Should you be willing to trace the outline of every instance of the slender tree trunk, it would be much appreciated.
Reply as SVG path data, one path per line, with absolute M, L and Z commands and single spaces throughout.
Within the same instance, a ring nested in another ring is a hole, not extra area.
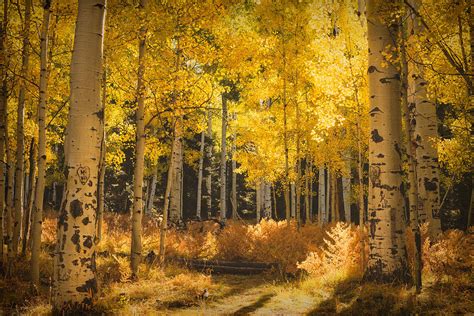
M 326 171 L 326 176 L 325 187 L 326 193 L 325 195 L 326 199 L 325 203 L 326 203 L 325 223 L 329 223 L 330 222 L 330 218 L 331 212 L 333 205 L 331 205 L 331 192 L 332 194 L 331 185 L 332 176 L 329 168 L 327 168 Z M 333 221 L 333 218 L 331 218 L 331 221 Z
M 211 110 L 208 110 L 207 131 L 207 139 L 208 139 L 206 151 L 207 162 L 206 169 L 206 194 L 205 198 L 207 205 L 207 217 L 209 220 L 212 216 L 212 167 L 213 149 L 212 151 L 213 146 L 212 129 L 212 114 Z
M 150 193 L 150 183 L 151 179 L 147 178 L 144 178 L 144 181 L 145 193 L 143 196 L 143 214 L 147 214 L 148 210 L 149 197 Z
M 441 232 L 441 228 L 439 212 L 439 170 L 437 146 L 434 140 L 438 137 L 437 126 L 436 105 L 429 99 L 427 91 L 428 83 L 424 78 L 424 66 L 418 63 L 413 65 L 411 72 L 414 98 L 414 104 L 409 105 L 412 111 L 414 119 L 411 122 L 414 133 L 414 139 L 416 143 L 416 169 L 419 197 L 418 202 L 419 208 L 418 212 L 420 222 L 429 222 L 429 229 L 430 235 L 433 239 Z M 414 20 L 412 34 L 423 36 L 424 28 L 417 17 L 412 14 Z M 415 8 L 419 7 L 421 1 L 414 1 Z
M 168 217 L 170 202 L 174 176 L 173 173 L 175 169 L 173 165 L 174 164 L 173 155 L 172 151 L 169 161 L 169 165 L 167 177 L 167 182 L 165 191 L 163 212 L 162 221 L 160 227 L 160 235 L 159 254 L 160 264 L 163 265 L 165 261 L 166 241 L 166 232 L 168 228 Z M 174 148 L 174 144 L 176 140 L 174 136 L 171 147 Z
M 201 217 L 201 211 L 202 193 L 203 171 L 204 156 L 205 140 L 205 131 L 202 131 L 201 135 L 200 148 L 200 153 L 199 164 L 198 175 L 197 196 L 196 216 L 199 220 Z
M 318 222 L 320 227 L 322 227 L 325 223 L 326 225 L 326 214 L 327 210 L 326 203 L 326 199 L 325 178 L 325 170 L 324 166 L 319 168 L 318 183 Z
M 96 230 L 98 176 L 99 172 L 100 149 L 103 135 L 100 128 L 104 123 L 100 99 L 104 25 L 105 19 L 105 0 L 82 0 L 79 2 L 71 67 L 71 87 L 70 106 L 65 143 L 65 161 L 67 173 L 63 199 L 58 224 L 57 243 L 54 260 L 54 268 L 53 313 L 57 314 L 70 313 L 83 314 L 92 307 L 97 291 L 97 284 L 95 260 L 96 255 L 94 242 Z
M 158 161 L 157 163 L 153 170 L 153 175 L 151 181 L 148 199 L 147 202 L 147 211 L 149 215 L 154 207 L 154 202 L 155 198 L 156 190 L 158 175 Z
M 310 164 L 309 169 L 310 167 L 309 176 L 309 209 L 310 221 L 312 221 L 314 220 L 313 209 L 313 196 L 314 188 L 313 190 L 314 178 L 313 164 L 312 160 L 310 160 Z
M 272 187 L 273 206 L 274 215 L 274 219 L 277 220 L 279 219 L 278 215 L 277 204 L 276 191 L 275 184 L 273 184 Z
M 256 187 L 256 219 L 258 224 L 260 222 L 261 214 L 261 207 L 262 203 L 261 201 L 262 197 L 261 186 L 262 188 L 261 182 L 257 182 Z
M 288 103 L 287 105 L 286 92 L 287 87 L 286 76 L 286 48 L 285 41 L 286 40 L 282 39 L 283 53 L 283 112 L 284 136 L 284 144 L 285 166 L 285 178 L 283 183 L 283 187 L 285 204 L 285 214 L 288 225 L 290 224 L 291 215 L 290 202 L 290 189 L 289 166 L 289 157 L 288 134 L 287 111 Z M 283 14 L 283 26 L 285 22 Z
M 10 266 L 14 258 L 15 254 L 12 247 L 13 231 L 13 226 L 14 218 L 13 220 L 14 208 L 14 183 L 15 163 L 13 158 L 13 154 L 11 149 L 8 134 L 8 124 L 5 125 L 6 152 L 7 162 L 7 185 L 6 208 L 6 232 L 8 260 Z M 8 122 L 8 117 L 6 121 Z
M 102 234 L 103 220 L 105 208 L 105 183 L 106 161 L 105 162 L 106 154 L 106 135 L 105 126 L 101 126 L 102 139 L 101 146 L 100 155 L 99 170 L 98 193 L 98 205 L 96 225 L 97 227 L 95 242 L 98 245 L 102 239 Z M 104 55 L 103 64 L 102 89 L 102 110 L 104 114 L 104 123 L 105 121 L 105 112 L 107 100 L 107 65 L 105 56 Z
M 391 10 L 387 6 L 393 5 L 382 0 L 368 0 L 367 5 L 369 60 L 368 77 L 369 77 L 370 121 L 371 137 L 369 143 L 370 184 L 369 189 L 369 255 L 368 266 L 365 273 L 365 278 L 369 280 L 376 280 L 384 282 L 400 281 L 404 282 L 410 278 L 407 266 L 403 232 L 400 228 L 400 221 L 403 210 L 402 197 L 400 191 L 401 181 L 400 132 L 401 128 L 400 107 L 400 87 L 399 74 L 396 67 L 386 57 L 388 47 L 396 46 L 397 30 L 397 24 L 393 22 L 388 26 L 382 21 L 390 19 L 384 13 Z
M 169 210 L 169 220 L 174 223 L 178 223 L 182 219 L 181 211 L 182 207 L 181 202 L 181 197 L 182 165 L 183 156 L 182 139 L 182 117 L 178 117 L 175 122 L 174 137 L 172 152 L 172 157 L 173 163 L 172 163 L 174 170 L 172 174 L 173 176 L 173 182 L 171 192 Z
M 330 200 L 331 218 L 331 222 L 334 223 L 339 221 L 339 213 L 337 199 L 337 176 L 333 175 L 330 180 L 332 180 L 329 182 L 330 188 L 330 196 L 331 202 Z
M 145 63 L 146 53 L 146 27 L 142 25 L 139 32 L 139 45 L 138 68 L 137 100 L 136 121 L 136 142 L 135 155 L 134 178 L 133 192 L 134 196 L 133 202 L 132 221 L 131 259 L 132 279 L 137 279 L 138 275 L 139 265 L 141 261 L 142 251 L 142 244 L 141 240 L 142 236 L 143 199 L 144 158 L 145 144 L 146 137 L 145 132 L 144 114 L 145 110 L 145 94 L 146 90 L 144 82 Z M 147 0 L 140 0 L 140 10 L 146 10 Z
M 20 238 L 23 210 L 24 206 L 23 202 L 24 196 L 23 186 L 24 166 L 24 114 L 26 94 L 26 79 L 20 79 L 19 84 L 19 92 L 17 114 L 17 122 L 16 141 L 17 141 L 16 152 L 15 188 L 15 193 L 14 197 L 15 205 L 15 211 L 13 231 L 13 239 L 12 248 L 15 255 L 18 253 L 18 249 Z M 32 0 L 26 0 L 25 5 L 25 9 L 23 33 L 22 62 L 21 74 L 27 79 L 29 75 L 29 60 L 30 46 L 29 39 L 31 15 Z
M 270 219 L 272 218 L 271 197 L 271 184 L 264 180 L 263 185 L 263 191 L 262 189 L 263 197 L 263 215 L 266 219 Z
M 231 164 L 232 184 L 231 194 L 232 210 L 232 219 L 236 219 L 238 214 L 237 189 L 237 176 L 236 171 L 237 167 L 237 163 L 235 159 L 236 147 L 236 133 L 234 129 L 232 140 L 232 160 Z M 235 122 L 236 118 L 236 117 L 234 112 L 233 119 Z
M 310 173 L 310 169 L 308 160 L 308 156 L 306 159 L 305 172 L 305 188 L 304 196 L 305 216 L 305 223 L 309 223 L 310 221 L 310 201 L 309 194 L 310 188 L 309 190 Z
M 342 177 L 342 183 L 343 203 L 345 220 L 347 223 L 351 223 L 351 180 L 350 176 L 351 172 L 350 164 L 348 161 L 346 164 L 349 173 L 349 177 L 345 176 Z
M 227 117 L 227 100 L 225 95 L 223 93 L 222 98 L 222 117 L 221 140 L 221 156 L 220 179 L 220 219 L 223 223 L 226 219 L 226 210 L 227 212 L 226 203 L 226 139 Z
M 6 122 L 7 103 L 8 93 L 7 89 L 6 44 L 6 35 L 8 23 L 8 0 L 3 0 L 3 10 L 4 10 L 0 24 L 0 79 L 2 83 L 0 99 L 0 175 L 0 265 L 3 265 L 4 259 L 4 236 L 8 237 L 8 230 L 7 226 L 8 222 L 6 218 L 7 216 L 5 193 L 6 183 L 6 175 L 7 165 L 5 162 L 5 147 L 7 146 L 5 133 L 7 121 Z
M 291 192 L 290 190 L 291 204 L 291 217 L 294 219 L 296 216 L 296 194 L 295 183 L 293 182 L 291 182 L 290 186 Z
M 27 195 L 25 212 L 23 220 L 22 241 L 22 247 L 21 252 L 22 256 L 26 256 L 26 251 L 30 234 L 30 224 L 32 212 L 33 205 L 34 195 L 36 184 L 36 160 L 35 156 L 37 155 L 35 141 L 33 137 L 30 144 L 29 165 L 28 190 L 25 189 L 26 197 Z
M 419 225 L 418 210 L 418 187 L 416 184 L 416 162 L 415 158 L 416 152 L 415 144 L 413 138 L 413 131 L 410 124 L 410 113 L 408 107 L 408 67 L 405 44 L 406 34 L 405 30 L 402 25 L 401 35 L 400 56 L 400 65 L 401 71 L 400 75 L 401 81 L 401 104 L 403 113 L 405 140 L 405 145 L 408 164 L 408 195 L 409 203 L 408 207 L 410 219 L 410 226 L 413 232 L 415 239 L 415 284 L 417 293 L 420 293 L 422 284 L 421 273 L 422 266 L 421 255 L 421 237 Z

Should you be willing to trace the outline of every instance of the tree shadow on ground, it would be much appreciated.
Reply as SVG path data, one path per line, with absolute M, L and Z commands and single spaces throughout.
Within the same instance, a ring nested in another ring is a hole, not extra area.
M 412 304 L 409 297 L 402 297 L 402 288 L 388 285 L 374 284 L 369 283 L 364 284 L 359 280 L 349 280 L 341 282 L 335 286 L 333 294 L 330 298 L 322 302 L 314 309 L 310 311 L 307 315 L 332 315 L 336 314 L 343 315 L 409 315 L 411 310 Z
M 309 312 L 308 315 L 402 315 L 428 314 L 463 315 L 473 313 L 474 309 L 474 286 L 472 286 L 472 280 L 457 281 L 453 281 L 445 283 L 426 283 L 423 288 L 421 294 L 415 295 L 414 288 L 399 285 L 389 284 L 363 283 L 359 280 L 347 280 L 339 283 L 334 289 L 332 296 L 328 299 L 322 302 L 314 309 Z
M 270 283 L 274 280 L 271 275 L 267 275 L 265 274 L 248 276 L 236 275 L 228 275 L 221 274 L 212 276 L 213 282 L 221 284 L 226 286 L 230 288 L 227 292 L 219 296 L 219 299 L 222 299 L 241 294 L 246 291 Z
M 254 312 L 265 305 L 275 294 L 274 293 L 270 293 L 262 296 L 256 301 L 253 303 L 249 305 L 243 307 L 233 313 L 233 315 L 247 315 L 253 312 Z

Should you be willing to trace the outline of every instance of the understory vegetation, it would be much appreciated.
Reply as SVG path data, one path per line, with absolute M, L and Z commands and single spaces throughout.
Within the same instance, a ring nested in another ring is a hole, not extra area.
M 159 311 L 181 314 L 186 312 L 199 314 L 205 312 L 246 314 L 259 311 L 266 306 L 273 312 L 315 314 L 393 314 L 436 313 L 441 310 L 447 314 L 463 314 L 474 312 L 474 280 L 473 273 L 474 235 L 472 230 L 465 232 L 457 230 L 447 231 L 434 243 L 426 235 L 427 228 L 423 225 L 423 291 L 417 296 L 413 286 L 385 285 L 364 282 L 362 273 L 361 240 L 367 239 L 356 226 L 340 222 L 323 227 L 313 224 L 304 225 L 299 231 L 294 222 L 263 220 L 257 224 L 229 220 L 223 230 L 215 221 L 189 222 L 186 229 L 170 229 L 166 242 L 168 262 L 162 267 L 152 255 L 159 245 L 159 222 L 151 218 L 144 218 L 144 256 L 137 282 L 131 282 L 129 254 L 129 216 L 106 213 L 104 220 L 104 237 L 97 249 L 96 260 L 100 292 L 95 309 L 96 312 L 142 315 Z M 0 280 L 1 307 L 3 311 L 34 315 L 51 313 L 51 284 L 53 269 L 53 253 L 55 245 L 56 218 L 51 212 L 45 220 L 42 238 L 44 247 L 41 252 L 41 285 L 39 297 L 32 291 L 28 280 L 29 258 L 21 257 L 15 262 L 12 278 Z M 212 270 L 193 271 L 172 261 L 177 257 L 277 263 L 279 268 L 257 276 L 215 274 Z M 411 232 L 407 232 L 409 263 L 414 273 L 413 243 Z M 208 298 L 202 298 L 203 291 L 210 293 Z M 251 304 L 241 308 L 238 304 Z

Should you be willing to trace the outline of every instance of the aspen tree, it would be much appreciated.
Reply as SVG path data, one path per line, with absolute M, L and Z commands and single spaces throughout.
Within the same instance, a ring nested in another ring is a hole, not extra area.
M 12 249 L 15 255 L 17 254 L 19 245 L 22 222 L 22 215 L 24 211 L 24 126 L 24 116 L 26 96 L 26 78 L 28 78 L 29 72 L 30 42 L 29 37 L 30 29 L 32 0 L 26 0 L 25 5 L 24 25 L 22 32 L 23 41 L 22 46 L 22 60 L 21 73 L 23 77 L 20 81 L 18 103 L 17 111 L 16 150 L 15 188 L 14 200 L 15 212 L 13 226 L 13 232 Z
M 415 253 L 414 268 L 415 272 L 414 279 L 417 293 L 419 293 L 422 285 L 421 274 L 422 263 L 421 260 L 421 237 L 419 224 L 418 207 L 418 188 L 416 180 L 416 150 L 413 138 L 413 130 L 410 123 L 410 114 L 408 106 L 409 101 L 408 90 L 408 66 L 406 50 L 406 27 L 401 23 L 400 38 L 400 68 L 401 90 L 401 104 L 403 115 L 405 143 L 405 149 L 407 158 L 408 170 L 408 209 L 410 220 L 410 226 L 414 234 L 415 240 Z
M 428 83 L 425 79 L 424 71 L 424 66 L 420 63 L 411 63 L 410 72 L 411 79 L 409 84 L 412 86 L 413 100 L 409 105 L 414 119 L 410 121 L 414 133 L 413 138 L 416 143 L 416 172 L 419 198 L 418 203 L 419 208 L 418 213 L 420 222 L 428 222 L 430 235 L 434 238 L 441 232 L 441 228 L 439 212 L 439 168 L 437 147 L 435 141 L 438 135 L 437 130 L 438 128 L 435 104 L 431 101 L 428 95 Z M 419 36 L 423 34 L 424 28 L 418 17 L 412 13 L 412 34 Z M 413 6 L 417 10 L 421 1 L 413 0 Z
M 164 199 L 164 204 L 163 208 L 162 221 L 160 227 L 160 235 L 159 254 L 160 264 L 163 265 L 165 261 L 165 251 L 166 233 L 168 226 L 168 218 L 171 194 L 173 183 L 173 173 L 175 169 L 173 165 L 174 161 L 172 157 L 173 153 L 171 153 L 167 176 L 167 180 Z M 174 148 L 174 143 L 176 139 L 174 136 L 170 147 Z
M 403 232 L 400 228 L 401 215 L 403 211 L 402 197 L 400 192 L 401 180 L 401 149 L 400 136 L 401 126 L 400 103 L 400 76 L 392 60 L 387 57 L 392 57 L 396 43 L 392 40 L 397 38 L 397 22 L 390 18 L 389 14 L 394 11 L 394 5 L 378 0 L 368 0 L 367 7 L 369 60 L 368 76 L 369 80 L 370 118 L 371 135 L 369 145 L 369 251 L 368 264 L 365 274 L 366 279 L 389 282 L 394 281 L 405 281 L 410 278 L 407 266 Z
M 100 100 L 103 45 L 106 0 L 79 0 L 71 67 L 71 93 L 65 144 L 66 183 L 58 221 L 57 240 L 53 268 L 54 285 L 52 298 L 54 314 L 74 313 L 79 314 L 91 309 L 98 291 L 95 260 L 96 256 L 94 240 L 96 231 L 97 201 L 100 149 L 103 135 L 100 131 L 103 124 L 103 111 Z
M 202 192 L 203 170 L 204 157 L 205 139 L 205 131 L 201 131 L 200 148 L 200 153 L 199 160 L 198 175 L 197 196 L 196 216 L 197 218 L 201 218 L 201 214 Z
M 319 168 L 318 183 L 318 218 L 319 226 L 323 227 L 322 226 L 327 223 L 326 220 L 326 216 L 327 208 L 326 203 L 325 174 L 325 170 L 324 166 Z
M 262 192 L 263 198 L 263 217 L 267 219 L 271 219 L 272 212 L 271 209 L 271 187 L 269 182 L 265 181 L 264 180 L 263 184 L 263 188 Z
M 227 209 L 226 204 L 226 153 L 227 155 L 226 148 L 226 141 L 227 119 L 227 98 L 224 92 L 222 95 L 222 116 L 221 139 L 221 159 L 220 164 L 221 162 L 220 171 L 220 219 L 223 223 L 226 219 L 226 213 Z
M 343 198 L 344 218 L 347 223 L 351 223 L 351 178 L 343 175 L 342 180 L 342 188 Z M 350 163 L 346 162 L 346 167 L 348 170 L 350 176 L 351 169 L 350 171 Z
M 7 123 L 6 119 L 7 103 L 8 92 L 7 89 L 7 81 L 6 77 L 7 73 L 6 60 L 6 35 L 8 23 L 8 0 L 3 0 L 3 10 L 4 10 L 0 24 L 0 80 L 2 81 L 2 85 L 0 93 L 0 173 L 0 265 L 3 264 L 4 250 L 4 237 L 8 230 L 7 225 L 6 198 L 5 193 L 6 181 L 5 172 L 6 174 L 5 152 L 6 142 L 5 127 Z
M 182 117 L 178 117 L 180 118 L 176 118 L 174 125 L 174 138 L 172 150 L 172 165 L 174 169 L 172 173 L 172 185 L 170 193 L 169 215 L 168 219 L 172 222 L 177 223 L 182 219 L 182 205 L 181 201 L 182 187 L 182 178 L 183 156 L 183 145 L 182 130 L 183 126 Z
M 98 192 L 98 200 L 97 217 L 96 224 L 97 228 L 95 242 L 97 245 L 102 239 L 102 235 L 103 219 L 105 208 L 105 178 L 106 164 L 105 160 L 106 152 L 106 137 L 105 126 L 101 126 L 102 139 L 101 143 L 100 156 L 99 169 Z M 104 123 L 105 121 L 105 112 L 107 100 L 107 68 L 106 59 L 104 55 L 103 64 L 102 89 L 102 109 L 104 112 Z
M 232 177 L 231 182 L 231 193 L 232 215 L 232 219 L 236 219 L 238 215 L 237 189 L 237 175 L 236 171 L 237 167 L 237 163 L 235 158 L 236 150 L 236 140 L 237 136 L 235 130 L 234 131 L 232 137 L 232 151 L 231 172 Z M 233 115 L 233 119 L 235 122 L 236 118 L 235 112 Z
M 213 152 L 212 123 L 212 114 L 211 110 L 208 110 L 207 117 L 207 134 L 206 155 L 206 169 L 205 167 L 206 175 L 206 193 L 205 198 L 207 205 L 207 217 L 209 220 L 212 216 L 212 164 Z
M 136 122 L 136 140 L 135 157 L 133 195 L 132 228 L 131 255 L 131 261 L 132 279 L 137 279 L 138 275 L 139 265 L 141 261 L 142 251 L 142 243 L 141 239 L 142 231 L 143 203 L 143 190 L 144 162 L 145 140 L 146 139 L 144 118 L 145 94 L 146 90 L 144 80 L 146 49 L 146 26 L 142 25 L 139 31 L 139 45 L 138 68 L 137 99 Z M 146 10 L 147 0 L 140 0 L 140 10 Z

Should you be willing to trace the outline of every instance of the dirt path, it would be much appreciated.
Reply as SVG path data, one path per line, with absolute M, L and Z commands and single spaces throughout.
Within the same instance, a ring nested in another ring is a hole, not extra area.
M 216 282 L 224 283 L 227 288 L 223 294 L 217 298 L 213 298 L 211 292 L 209 299 L 198 306 L 192 308 L 169 311 L 171 314 L 180 315 L 304 315 L 314 308 L 317 304 L 315 299 L 302 291 L 295 288 L 288 289 L 289 284 L 274 284 L 271 279 L 267 279 L 263 276 L 223 276 L 221 277 L 216 277 Z

